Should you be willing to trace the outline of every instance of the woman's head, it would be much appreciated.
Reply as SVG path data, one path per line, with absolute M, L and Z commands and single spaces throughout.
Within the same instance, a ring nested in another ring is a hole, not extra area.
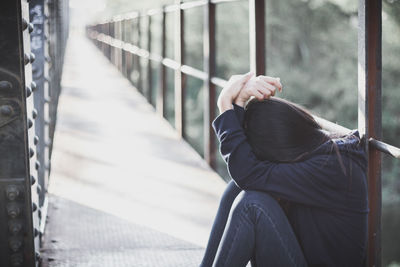
M 291 102 L 281 99 L 273 97 L 262 101 L 254 99 L 249 102 L 246 107 L 244 125 L 246 135 L 251 146 L 256 156 L 261 160 L 267 160 L 275 162 L 292 162 L 297 161 L 323 143 L 329 140 L 329 136 L 322 131 L 320 126 L 309 113 L 303 108 Z

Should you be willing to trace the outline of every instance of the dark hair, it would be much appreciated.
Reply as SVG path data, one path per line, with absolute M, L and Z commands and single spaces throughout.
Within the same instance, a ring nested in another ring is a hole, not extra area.
M 257 158 L 261 160 L 267 160 L 275 162 L 294 162 L 302 160 L 308 154 L 322 144 L 330 139 L 329 135 L 324 132 L 321 127 L 307 110 L 300 106 L 286 100 L 274 97 L 260 101 L 253 99 L 248 103 L 245 109 L 244 129 L 248 140 Z

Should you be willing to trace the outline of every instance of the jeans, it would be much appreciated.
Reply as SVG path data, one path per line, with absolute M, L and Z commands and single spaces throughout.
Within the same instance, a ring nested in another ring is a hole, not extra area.
M 284 266 L 307 266 L 305 258 L 291 226 L 284 212 L 276 200 L 268 194 L 264 192 L 252 191 L 241 191 L 232 180 L 228 185 L 222 197 L 220 204 L 212 229 L 204 257 L 200 266 L 203 267 L 245 267 L 250 260 L 253 267 L 258 266 L 258 267 L 271 266 L 275 267 Z

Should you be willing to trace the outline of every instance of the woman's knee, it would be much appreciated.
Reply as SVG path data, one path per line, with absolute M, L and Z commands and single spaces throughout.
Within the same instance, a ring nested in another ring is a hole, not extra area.
M 238 213 L 255 211 L 263 213 L 267 213 L 271 216 L 277 217 L 284 216 L 284 213 L 278 202 L 269 194 L 265 192 L 253 191 L 242 191 L 236 198 L 232 206 L 232 213 Z
M 238 195 L 241 191 L 241 189 L 235 184 L 233 180 L 231 180 L 228 184 L 221 198 L 220 203 L 220 207 L 223 208 L 228 208 L 228 212 L 231 207 L 233 202 Z

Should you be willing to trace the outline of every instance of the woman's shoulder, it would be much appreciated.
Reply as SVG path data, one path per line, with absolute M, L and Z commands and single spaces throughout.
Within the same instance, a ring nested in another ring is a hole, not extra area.
M 316 155 L 319 154 L 323 154 L 331 156 L 332 159 L 340 158 L 340 160 L 354 162 L 358 163 L 361 167 L 366 168 L 367 162 L 367 157 L 365 149 L 365 142 L 364 138 L 360 136 L 359 130 L 351 130 L 348 134 L 344 135 L 331 135 L 331 138 L 319 147 L 314 151 Z
M 348 133 L 344 135 L 341 135 L 333 133 L 326 132 L 327 136 L 329 136 L 328 140 L 315 149 L 313 152 L 317 154 L 322 153 L 328 153 L 332 152 L 335 146 L 342 151 L 347 152 L 354 150 L 359 151 L 365 151 L 365 145 L 364 138 L 361 138 L 358 130 L 353 130 Z
M 355 130 L 351 130 L 350 132 L 344 135 L 338 135 L 332 134 L 331 140 L 335 142 L 338 145 L 344 146 L 353 145 L 360 145 L 360 147 L 363 146 L 363 138 L 361 138 L 358 130 L 356 128 Z

